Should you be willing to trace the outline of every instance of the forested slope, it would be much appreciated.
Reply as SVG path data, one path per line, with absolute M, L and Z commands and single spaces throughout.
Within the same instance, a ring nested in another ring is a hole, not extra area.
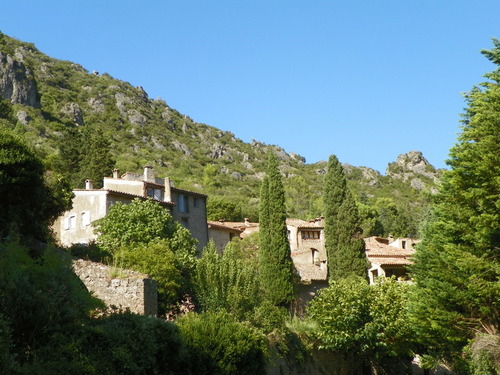
M 287 213 L 289 217 L 312 218 L 323 214 L 321 188 L 327 162 L 307 164 L 303 157 L 280 147 L 256 141 L 245 143 L 234 134 L 193 120 L 172 108 L 162 99 L 151 99 L 141 87 L 135 87 L 106 73 L 90 72 L 76 63 L 54 59 L 42 53 L 32 44 L 19 41 L 0 33 L 0 95 L 3 99 L 0 112 L 2 126 L 12 128 L 32 145 L 45 162 L 48 169 L 63 176 L 75 187 L 81 187 L 86 178 L 92 178 L 97 182 L 115 167 L 121 170 L 139 172 L 145 164 L 153 166 L 157 175 L 171 177 L 179 187 L 209 194 L 209 214 L 211 219 L 241 220 L 244 216 L 256 221 L 260 185 L 268 152 L 275 152 L 283 178 L 286 192 Z M 427 199 L 424 192 L 432 191 L 439 174 L 418 151 L 399 156 L 398 162 L 390 163 L 386 176 L 368 167 L 356 167 L 344 164 L 349 183 L 361 207 L 365 235 L 376 234 L 415 235 L 420 218 L 425 210 Z

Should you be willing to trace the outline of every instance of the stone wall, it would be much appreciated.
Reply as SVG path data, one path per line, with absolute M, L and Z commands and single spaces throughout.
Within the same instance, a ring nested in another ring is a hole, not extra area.
M 75 272 L 83 282 L 89 291 L 96 297 L 104 301 L 107 306 L 113 306 L 124 310 L 128 309 L 132 312 L 139 314 L 153 316 L 157 315 L 157 282 L 147 275 L 137 272 L 113 267 L 102 264 L 80 259 L 73 261 L 73 268 Z

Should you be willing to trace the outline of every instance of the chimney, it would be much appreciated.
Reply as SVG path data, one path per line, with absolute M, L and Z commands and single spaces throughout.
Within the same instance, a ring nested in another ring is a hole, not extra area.
M 244 218 L 244 223 L 246 227 L 249 227 L 250 223 L 249 222 L 249 218 Z
M 88 190 L 92 190 L 93 188 L 93 181 L 88 179 L 85 182 L 85 189 Z
M 119 175 L 119 171 L 120 173 L 119 169 L 113 169 L 113 177 L 114 179 L 118 179 L 120 178 Z
M 144 169 L 144 181 L 149 182 L 155 182 L 155 178 L 153 170 L 153 167 L 149 166 L 145 166 Z
M 164 201 L 166 202 L 170 202 L 172 201 L 171 190 L 171 181 L 169 177 L 165 177 L 164 180 Z

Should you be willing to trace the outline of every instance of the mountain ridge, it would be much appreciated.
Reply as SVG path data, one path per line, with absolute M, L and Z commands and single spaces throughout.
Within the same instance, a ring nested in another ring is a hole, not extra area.
M 321 187 L 325 164 L 320 161 L 309 165 L 300 154 L 288 151 L 277 145 L 270 145 L 254 140 L 250 143 L 244 142 L 231 132 L 198 122 L 172 108 L 161 98 L 151 99 L 141 86 L 134 87 L 129 83 L 112 77 L 106 73 L 90 72 L 78 64 L 49 57 L 38 50 L 34 44 L 22 42 L 0 33 L 0 96 L 11 104 L 13 116 L 10 126 L 25 138 L 40 154 L 50 169 L 65 160 L 60 160 L 61 142 L 65 142 L 65 135 L 71 129 L 94 128 L 99 130 L 110 143 L 112 156 L 116 159 L 116 167 L 123 171 L 139 172 L 145 164 L 153 166 L 157 175 L 169 175 L 179 187 L 202 192 L 241 205 L 242 215 L 255 219 L 258 215 L 257 208 L 260 181 L 264 173 L 267 152 L 275 152 L 287 189 L 287 206 L 290 216 L 308 218 L 321 215 Z M 373 168 L 344 165 L 351 188 L 360 201 L 373 206 L 378 198 L 405 200 L 405 204 L 420 206 L 427 199 L 421 196 L 420 191 L 433 191 L 440 173 L 417 150 L 399 156 L 410 161 L 403 165 L 397 161 L 390 163 L 385 176 Z M 410 162 L 415 159 L 420 166 L 416 169 Z

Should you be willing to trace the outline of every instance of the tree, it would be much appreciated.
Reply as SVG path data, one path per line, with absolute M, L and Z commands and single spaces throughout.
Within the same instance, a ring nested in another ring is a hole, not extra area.
M 209 197 L 207 204 L 207 216 L 208 220 L 212 220 L 216 221 L 220 220 L 233 221 L 242 221 L 242 211 L 240 205 L 236 203 L 230 202 L 223 198 L 217 197 Z
M 357 275 L 361 277 L 366 277 L 366 270 L 367 262 L 364 249 L 364 242 L 361 237 L 360 222 L 358 211 L 354 198 L 348 188 L 346 178 L 342 166 L 335 155 L 331 155 L 329 159 L 327 172 L 325 176 L 323 193 L 325 216 L 325 246 L 327 251 L 329 276 L 331 280 L 335 280 L 352 275 Z
M 136 198 L 129 204 L 118 202 L 110 207 L 106 216 L 101 219 L 94 222 L 95 232 L 98 236 L 98 242 L 104 250 L 111 252 L 123 246 L 134 246 L 140 244 L 147 244 L 155 240 L 172 237 L 177 228 L 177 224 L 172 217 L 170 213 L 157 202 L 150 199 L 144 200 Z
M 159 300 L 162 313 L 170 303 L 171 304 L 176 293 L 178 297 L 191 292 L 191 279 L 196 263 L 196 240 L 192 238 L 189 231 L 173 219 L 169 212 L 158 203 L 150 199 L 144 200 L 137 198 L 129 204 L 117 203 L 110 207 L 106 216 L 94 222 L 95 231 L 98 235 L 97 243 L 105 250 L 113 254 L 115 261 L 140 272 L 148 273 L 152 277 L 156 276 L 159 283 Z M 176 290 L 170 290 L 172 286 Z M 175 255 L 173 259 L 171 252 Z
M 133 246 L 126 246 L 119 249 L 115 256 L 115 262 L 119 267 L 131 269 L 147 274 L 158 283 L 158 293 L 159 315 L 162 315 L 168 311 L 169 307 L 173 305 L 182 298 L 181 290 L 182 278 L 181 271 L 173 251 L 169 240 L 163 239 L 147 244 L 140 244 Z
M 462 120 L 462 132 L 458 138 L 458 143 L 450 149 L 449 169 L 443 174 L 439 191 L 435 198 L 430 218 L 424 229 L 423 240 L 418 246 L 412 273 L 418 287 L 412 299 L 413 319 L 426 354 L 435 359 L 448 360 L 457 366 L 467 343 L 483 335 L 489 335 L 497 340 L 500 329 L 500 315 L 498 302 L 500 298 L 500 179 L 500 67 L 485 76 L 491 80 L 473 88 L 465 97 L 468 105 Z M 494 49 L 482 52 L 493 63 L 500 66 L 500 41 L 494 39 Z M 500 368 L 497 361 L 496 372 Z
M 64 259 L 61 253 L 49 248 L 35 259 L 30 256 L 30 249 L 13 242 L 0 244 L 0 317 L 7 324 L 10 335 L 12 358 L 24 371 L 6 371 L 2 373 L 45 373 L 40 371 L 30 371 L 30 366 L 37 364 L 39 369 L 50 368 L 58 374 L 73 370 L 70 362 L 65 356 L 76 340 L 76 331 L 81 332 L 81 326 L 85 324 L 90 310 L 104 306 L 98 300 L 92 297 L 72 270 L 70 259 Z M 7 332 L 0 331 L 0 343 Z M 62 366 L 56 366 L 65 362 L 66 367 Z M 0 369 L 6 364 L 2 362 Z M 66 360 L 61 362 L 61 356 Z
M 281 177 L 275 156 L 271 153 L 269 157 L 266 176 L 264 178 L 261 188 L 259 222 L 259 241 L 260 245 L 259 252 L 259 271 L 261 279 L 262 288 L 264 289 L 266 297 L 270 302 L 278 306 L 284 306 L 290 303 L 294 298 L 293 275 L 293 265 L 290 252 L 290 247 L 287 234 L 284 190 Z
M 81 184 L 87 179 L 93 180 L 95 188 L 101 188 L 103 183 L 103 177 L 108 176 L 113 169 L 115 164 L 115 161 L 110 152 L 110 142 L 99 129 L 95 129 L 83 133 L 85 141 L 81 153 L 80 175 L 83 177 Z
M 59 143 L 59 157 L 56 166 L 57 170 L 66 177 L 74 187 L 82 187 L 85 180 L 89 179 L 93 181 L 95 188 L 101 188 L 103 177 L 109 175 L 115 165 L 115 161 L 110 152 L 110 143 L 99 129 L 87 126 L 82 129 L 78 128 L 68 128 Z
M 308 312 L 310 316 L 318 325 L 316 333 L 320 348 L 332 350 L 343 353 L 347 362 L 351 362 L 351 365 L 362 362 L 376 369 L 382 369 L 384 374 L 399 374 L 408 372 L 403 369 L 408 366 L 413 356 L 413 333 L 408 320 L 407 308 L 409 285 L 397 282 L 394 278 L 380 278 L 375 285 L 371 286 L 363 278 L 352 276 L 331 282 L 328 288 L 321 290 L 319 295 L 314 299 L 308 307 Z
M 71 201 L 71 193 L 67 185 L 57 177 L 45 179 L 43 163 L 28 147 L 21 139 L 8 130 L 0 128 L 0 241 L 10 235 L 20 235 L 24 240 L 28 238 L 46 242 L 50 237 L 49 227 L 58 216 L 70 207 Z

